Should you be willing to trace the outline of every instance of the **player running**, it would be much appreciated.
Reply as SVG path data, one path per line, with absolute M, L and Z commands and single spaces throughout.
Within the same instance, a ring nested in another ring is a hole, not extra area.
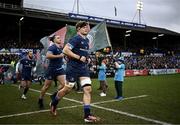
M 89 41 L 87 37 L 86 37 L 89 31 L 90 31 L 89 25 L 90 24 L 84 21 L 79 21 L 76 25 L 77 35 L 72 38 L 65 46 L 63 50 L 64 53 L 69 57 L 69 61 L 67 62 L 66 77 L 67 82 L 64 87 L 64 88 L 59 91 L 58 92 L 55 98 L 52 99 L 51 106 L 51 112 L 54 116 L 55 115 L 57 114 L 56 110 L 58 102 L 67 94 L 69 93 L 75 84 L 75 83 L 79 78 L 80 82 L 80 83 L 83 89 L 83 94 L 84 114 L 84 121 L 87 122 L 95 122 L 99 120 L 99 119 L 91 114 L 91 105 L 90 107 L 91 99 L 91 90 L 92 92 L 91 81 L 89 71 L 88 69 L 87 58 L 89 54 L 88 52 L 89 48 Z
M 45 77 L 46 78 L 45 81 L 44 85 L 41 90 L 38 102 L 39 108 L 42 109 L 44 108 L 43 98 L 46 92 L 51 85 L 51 83 L 55 80 L 53 79 L 57 79 L 60 83 L 60 87 L 57 89 L 60 89 L 64 87 L 65 83 L 65 72 L 63 66 L 63 61 L 64 53 L 63 55 L 62 50 L 63 44 L 60 38 L 60 36 L 56 35 L 54 35 L 51 39 L 51 40 L 54 44 L 51 45 L 48 49 L 46 56 L 47 59 L 49 59 L 49 63 L 48 68 L 46 72 Z M 55 94 L 56 96 L 56 93 Z

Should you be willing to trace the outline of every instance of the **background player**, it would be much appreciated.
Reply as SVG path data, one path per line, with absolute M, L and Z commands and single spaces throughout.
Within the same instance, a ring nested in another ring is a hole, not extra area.
M 56 35 L 55 35 L 50 39 L 54 44 L 51 45 L 48 49 L 46 56 L 47 59 L 49 59 L 49 63 L 48 68 L 45 75 L 45 82 L 43 87 L 42 87 L 38 102 L 39 108 L 42 109 L 44 108 L 43 99 L 44 96 L 46 92 L 51 85 L 51 83 L 55 80 L 53 79 L 57 79 L 60 83 L 61 86 L 57 89 L 60 89 L 64 87 L 65 81 L 65 72 L 63 66 L 63 61 L 64 53 L 63 55 L 62 50 L 63 44 L 60 38 L 60 36 Z M 56 96 L 56 93 L 55 94 Z
M 27 56 L 21 59 L 19 63 L 19 66 L 17 66 L 22 68 L 20 68 L 21 70 L 21 82 L 19 87 L 23 92 L 22 96 L 21 97 L 22 99 L 26 99 L 27 98 L 26 95 L 30 87 L 32 80 L 32 71 L 35 72 L 36 61 L 33 59 L 33 51 L 28 51 Z

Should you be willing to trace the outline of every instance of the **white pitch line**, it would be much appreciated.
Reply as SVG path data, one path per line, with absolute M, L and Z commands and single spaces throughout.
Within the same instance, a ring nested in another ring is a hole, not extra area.
M 107 108 L 100 106 L 92 104 L 92 107 L 94 107 L 108 111 L 120 114 L 135 118 L 140 119 L 151 122 L 158 124 L 167 125 L 171 125 L 171 123 L 169 123 L 157 120 L 148 118 L 141 116 L 133 114 L 126 112 L 121 111 L 109 108 Z
M 74 102 L 82 104 L 84 103 L 81 101 L 76 100 L 64 97 L 63 98 L 63 99 Z M 34 89 L 30 88 L 29 90 L 40 93 L 41 91 Z M 53 95 L 50 93 L 46 92 L 46 95 Z M 17 85 L 13 85 L 11 86 L 17 87 Z
M 93 104 L 90 105 L 93 107 L 94 107 L 108 111 L 124 115 L 131 117 L 137 118 L 140 119 L 151 122 L 158 124 L 167 125 L 171 125 L 171 123 L 169 123 L 153 119 L 148 118 L 141 116 L 133 114 L 127 112 L 123 112 L 118 110 L 107 108 Z M 74 102 L 76 102 L 82 104 L 82 101 L 80 101 L 76 100 L 63 97 L 63 99 L 68 100 Z M 36 92 L 41 92 L 39 90 L 31 89 L 29 90 Z M 48 95 L 52 95 L 50 93 L 46 93 Z M 134 97 L 128 97 L 131 98 L 136 98 Z M 143 96 L 147 96 L 145 95 L 140 95 Z M 16 87 L 18 86 L 14 85 L 12 86 L 16 86 Z
M 64 97 L 63 98 L 63 99 L 74 102 L 78 103 L 83 104 L 83 102 L 76 100 Z M 31 89 L 29 90 L 40 93 L 41 91 L 29 88 Z M 47 92 L 46 94 L 48 95 L 52 95 L 52 94 Z
M 24 113 L 20 113 L 8 115 L 0 116 L 0 119 L 4 118 L 8 118 L 18 116 L 27 115 L 41 113 L 46 112 L 50 112 L 50 110 L 48 109 L 46 110 L 41 110 L 29 112 Z M 68 106 L 59 108 L 56 109 L 59 110 L 66 109 L 75 108 L 79 106 L 83 106 L 81 105 L 76 105 L 72 106 Z
M 119 102 L 120 100 L 114 99 L 112 100 L 110 100 L 98 102 L 93 103 L 91 103 L 95 105 L 96 104 L 100 104 L 112 102 Z M 138 96 L 129 97 L 122 99 L 121 101 L 125 100 L 134 99 L 146 97 L 149 95 L 142 95 Z

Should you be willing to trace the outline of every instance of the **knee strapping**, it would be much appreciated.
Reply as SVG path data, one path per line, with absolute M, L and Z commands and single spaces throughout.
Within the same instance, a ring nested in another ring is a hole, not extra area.
M 67 82 L 65 86 L 67 86 L 69 88 L 73 88 L 75 84 L 75 82 L 68 82 L 68 84 Z
M 81 80 L 81 85 L 82 87 L 87 85 L 91 85 L 91 81 L 90 78 L 86 78 L 86 79 Z

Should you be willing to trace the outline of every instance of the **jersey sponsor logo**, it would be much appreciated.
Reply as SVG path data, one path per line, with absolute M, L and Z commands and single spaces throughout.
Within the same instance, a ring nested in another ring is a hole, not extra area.
M 86 51 L 87 52 L 88 51 L 86 46 L 86 49 L 80 48 L 81 51 Z

